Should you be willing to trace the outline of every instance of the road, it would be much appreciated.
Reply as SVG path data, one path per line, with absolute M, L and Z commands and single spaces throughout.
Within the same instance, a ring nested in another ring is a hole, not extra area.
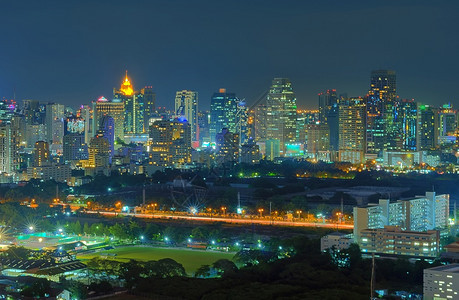
M 194 220 L 208 222 L 222 222 L 236 224 L 254 224 L 278 226 L 312 227 L 317 227 L 339 229 L 352 229 L 355 227 L 351 224 L 341 224 L 331 223 L 315 222 L 293 221 L 288 221 L 272 220 L 253 218 L 235 218 L 216 216 L 196 216 L 172 214 L 163 213 L 159 214 L 131 213 L 124 213 L 101 211 L 87 211 L 87 213 L 104 215 L 109 216 L 123 215 L 124 216 L 131 216 L 141 218 L 146 218 L 169 219 L 179 220 L 183 219 L 188 220 Z

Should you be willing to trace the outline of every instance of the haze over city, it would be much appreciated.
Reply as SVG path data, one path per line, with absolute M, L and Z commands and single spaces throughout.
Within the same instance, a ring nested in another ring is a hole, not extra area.
M 127 68 L 136 89 L 151 84 L 157 95 L 157 105 L 172 108 L 175 90 L 190 89 L 199 92 L 200 108 L 208 109 L 212 92 L 225 88 L 252 103 L 269 88 L 272 77 L 287 77 L 291 79 L 299 108 L 317 109 L 317 93 L 333 88 L 350 96 L 364 96 L 368 90 L 368 76 L 373 69 L 392 69 L 397 71 L 398 79 L 397 93 L 402 98 L 414 98 L 419 102 L 437 105 L 449 102 L 456 105 L 454 85 L 458 82 L 457 70 L 459 66 L 456 53 L 459 43 L 455 37 L 459 22 L 456 16 L 459 4 L 454 1 L 389 1 L 374 3 L 366 1 L 284 1 L 140 1 L 116 1 L 46 1 L 47 5 L 34 1 L 14 1 L 3 3 L 0 15 L 0 97 L 13 98 L 15 90 L 16 100 L 29 99 L 58 102 L 75 107 L 103 96 L 110 98 L 114 87 L 118 87 Z

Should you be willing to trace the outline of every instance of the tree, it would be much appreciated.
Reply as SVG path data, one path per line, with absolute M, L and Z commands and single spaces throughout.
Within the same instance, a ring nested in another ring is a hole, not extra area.
M 123 263 L 120 267 L 120 279 L 124 279 L 126 283 L 126 288 L 131 289 L 136 286 L 142 275 L 143 274 L 145 274 L 145 269 L 139 262 L 134 260 L 130 260 L 129 262 L 125 263 Z
M 213 267 L 216 271 L 219 276 L 226 276 L 230 275 L 234 273 L 238 270 L 237 266 L 231 261 L 227 259 L 220 259 L 213 263 Z
M 36 298 L 43 297 L 49 292 L 51 288 L 50 283 L 47 279 L 37 278 L 31 285 L 27 287 L 22 290 L 21 294 L 27 297 L 31 297 Z
M 210 265 L 203 265 L 197 269 L 194 275 L 194 277 L 199 278 L 207 278 L 211 276 L 211 269 Z
M 157 278 L 158 277 L 163 278 L 179 276 L 186 276 L 186 273 L 184 268 L 183 265 L 170 258 L 167 258 L 159 260 L 153 264 L 153 272 Z

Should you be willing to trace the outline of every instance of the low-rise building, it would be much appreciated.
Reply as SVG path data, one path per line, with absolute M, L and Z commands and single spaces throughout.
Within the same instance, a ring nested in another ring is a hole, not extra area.
M 452 264 L 430 268 L 424 270 L 424 277 L 423 286 L 424 300 L 440 300 L 459 299 L 459 264 Z
M 54 180 L 57 182 L 68 182 L 71 177 L 71 170 L 69 165 L 45 165 L 43 166 L 39 166 L 29 167 L 27 170 L 27 176 L 29 180 L 31 179 Z
M 409 256 L 414 257 L 437 257 L 440 249 L 440 231 L 436 230 L 430 230 L 426 232 L 404 231 L 399 227 L 393 226 L 386 226 L 383 228 L 361 230 L 359 244 L 363 253 L 372 253 Z
M 333 247 L 338 250 L 348 249 L 350 245 L 354 242 L 352 237 L 350 235 L 343 233 L 338 232 L 334 232 L 322 237 L 321 240 L 321 250 L 322 252 Z

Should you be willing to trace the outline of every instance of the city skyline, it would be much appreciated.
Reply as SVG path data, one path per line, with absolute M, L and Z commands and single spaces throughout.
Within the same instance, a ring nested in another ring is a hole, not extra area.
M 109 6 L 101 3 L 91 5 L 90 11 L 69 3 L 58 3 L 50 8 L 38 8 L 35 3 L 6 3 L 7 15 L 0 12 L 0 21 L 8 29 L 0 40 L 5 46 L 0 51 L 0 97 L 12 98 L 15 90 L 16 100 L 31 99 L 61 103 L 74 107 L 97 99 L 101 96 L 110 97 L 112 88 L 119 86 L 122 75 L 127 68 L 137 88 L 152 86 L 157 95 L 157 105 L 172 108 L 176 90 L 196 90 L 200 95 L 200 106 L 209 108 L 212 93 L 220 88 L 225 88 L 252 103 L 269 87 L 272 77 L 287 77 L 293 82 L 299 108 L 317 109 L 317 94 L 330 88 L 354 96 L 364 96 L 368 91 L 368 74 L 374 69 L 391 69 L 398 73 L 398 95 L 402 98 L 413 98 L 420 102 L 435 105 L 450 102 L 457 107 L 451 87 L 456 81 L 457 61 L 451 60 L 458 43 L 452 39 L 457 22 L 453 16 L 455 4 L 443 5 L 423 1 L 410 5 L 391 2 L 384 4 L 369 4 L 365 2 L 309 4 L 291 1 L 280 9 L 271 1 L 243 3 L 237 1 L 224 6 L 202 0 L 196 4 L 181 2 L 175 4 L 161 3 L 150 3 L 139 6 L 127 7 L 114 0 Z M 282 37 L 293 47 L 284 47 L 283 43 L 273 43 L 271 34 Z M 141 43 L 138 47 L 130 47 L 135 42 Z M 424 55 L 435 58 L 425 61 Z M 379 19 L 391 20 L 382 24 Z

